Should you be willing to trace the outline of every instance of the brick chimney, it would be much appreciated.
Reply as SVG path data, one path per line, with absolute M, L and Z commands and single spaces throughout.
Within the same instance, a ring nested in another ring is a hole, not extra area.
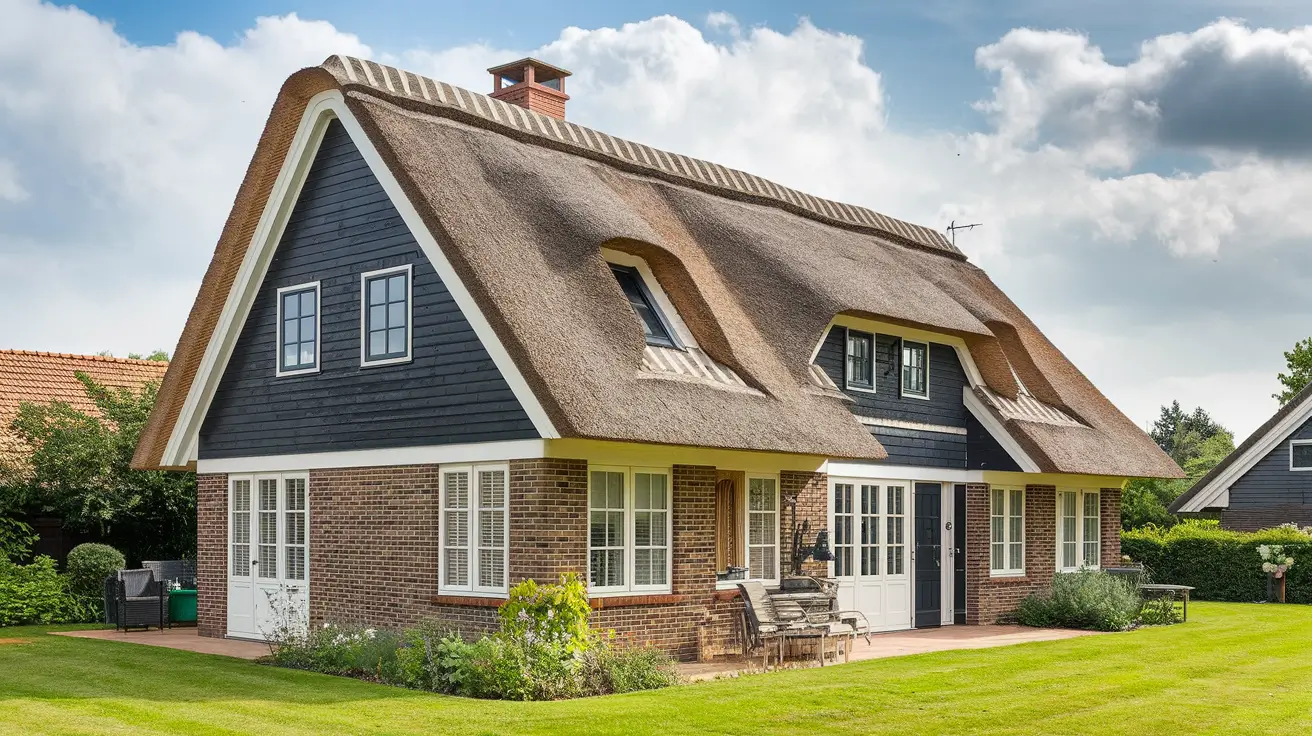
M 490 96 L 496 99 L 563 120 L 565 116 L 565 106 L 569 96 L 564 93 L 564 78 L 572 74 L 568 71 L 531 58 L 521 60 L 488 69 L 494 78 L 494 88 Z

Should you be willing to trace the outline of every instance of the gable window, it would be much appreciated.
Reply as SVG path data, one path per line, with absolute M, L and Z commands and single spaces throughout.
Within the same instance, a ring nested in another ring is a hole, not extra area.
M 928 347 L 927 343 L 902 340 L 901 378 L 901 394 L 905 397 L 928 398 Z
M 1312 440 L 1294 440 L 1290 442 L 1290 471 L 1305 471 L 1312 470 Z
M 1057 566 L 1060 571 L 1075 571 L 1081 568 L 1098 568 L 1100 556 L 1100 519 L 1099 492 L 1061 490 L 1057 492 L 1058 522 L 1057 536 L 1058 548 Z
M 362 273 L 362 365 L 367 366 L 392 364 L 409 361 L 411 357 L 412 326 L 411 265 Z
M 282 288 L 277 291 L 278 351 L 276 375 L 281 376 L 317 372 L 319 368 L 319 281 L 295 286 Z
M 990 500 L 990 571 L 993 576 L 1023 575 L 1025 571 L 1024 564 L 1025 551 L 1024 534 L 1024 490 L 992 488 Z
M 643 329 L 647 344 L 668 347 L 678 347 L 673 338 L 673 331 L 647 288 L 639 271 L 635 267 L 608 264 L 626 298 L 629 302 Z
M 846 369 L 845 378 L 847 387 L 868 390 L 874 390 L 873 361 L 873 335 L 848 329 L 846 340 Z
M 508 540 L 508 466 L 492 464 L 467 466 L 442 466 L 440 482 L 440 574 L 439 589 L 443 592 L 456 591 L 477 594 L 507 594 Z
M 589 471 L 589 592 L 670 591 L 671 492 L 669 472 L 663 469 L 635 468 L 594 468 Z

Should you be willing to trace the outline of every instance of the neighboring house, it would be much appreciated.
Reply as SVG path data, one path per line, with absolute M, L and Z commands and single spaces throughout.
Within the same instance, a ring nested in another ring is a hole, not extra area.
M 1285 523 L 1295 523 L 1301 526 L 1312 525 L 1312 386 L 1308 386 L 1289 401 L 1223 460 L 1170 505 L 1171 513 L 1217 513 L 1223 528 L 1246 531 L 1275 527 Z
M 844 608 L 862 609 L 879 630 L 994 621 L 1062 571 L 1117 562 L 1120 490 L 1129 476 L 1180 477 L 1180 471 L 1143 432 L 1111 405 L 990 280 L 937 231 L 779 186 L 758 177 L 565 123 L 564 71 L 529 59 L 496 69 L 490 98 L 377 63 L 337 56 L 292 76 L 282 88 L 219 243 L 134 461 L 138 467 L 192 468 L 199 473 L 200 626 L 202 635 L 258 638 L 271 624 L 270 595 L 285 590 L 313 619 L 395 626 L 438 617 L 473 632 L 494 625 L 496 607 L 516 582 L 576 572 L 588 580 L 598 625 L 683 655 L 735 645 L 738 575 L 775 584 L 787 571 L 794 521 L 829 530 L 834 562 L 806 562 L 806 571 L 837 578 Z
M 47 404 L 54 401 L 64 402 L 73 408 L 94 416 L 98 415 L 97 408 L 76 376 L 80 371 L 104 386 L 137 390 L 147 383 L 161 381 L 168 366 L 167 362 L 17 350 L 0 350 L 0 453 L 6 465 L 23 467 L 29 449 L 11 428 L 22 403 Z M 41 538 L 33 552 L 62 560 L 74 544 L 87 539 L 86 535 L 64 530 L 59 519 L 37 517 L 30 520 Z

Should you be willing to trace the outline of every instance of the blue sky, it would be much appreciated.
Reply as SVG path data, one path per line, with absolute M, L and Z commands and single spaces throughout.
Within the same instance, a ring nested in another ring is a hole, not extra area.
M 479 91 L 488 89 L 486 67 L 531 53 L 571 69 L 569 119 L 611 134 L 746 170 L 797 188 L 940 229 L 954 220 L 986 223 L 957 242 L 1097 385 L 1136 422 L 1145 424 L 1170 400 L 1203 406 L 1243 436 L 1273 411 L 1282 351 L 1312 333 L 1312 224 L 1304 214 L 1312 185 L 1312 18 L 1305 2 L 1241 0 L 921 2 L 528 2 L 443 5 L 419 2 L 87 2 L 68 7 L 31 0 L 0 0 L 0 272 L 11 279 L 0 295 L 0 313 L 24 316 L 0 322 L 0 348 L 127 353 L 173 348 L 277 89 L 288 74 L 336 52 L 366 56 Z

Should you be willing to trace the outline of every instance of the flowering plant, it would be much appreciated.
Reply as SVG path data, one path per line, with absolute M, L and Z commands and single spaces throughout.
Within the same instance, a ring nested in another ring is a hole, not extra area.
M 1257 551 L 1262 561 L 1262 570 L 1267 573 L 1277 578 L 1283 577 L 1287 570 L 1294 565 L 1294 558 L 1285 552 L 1284 545 L 1258 545 Z

